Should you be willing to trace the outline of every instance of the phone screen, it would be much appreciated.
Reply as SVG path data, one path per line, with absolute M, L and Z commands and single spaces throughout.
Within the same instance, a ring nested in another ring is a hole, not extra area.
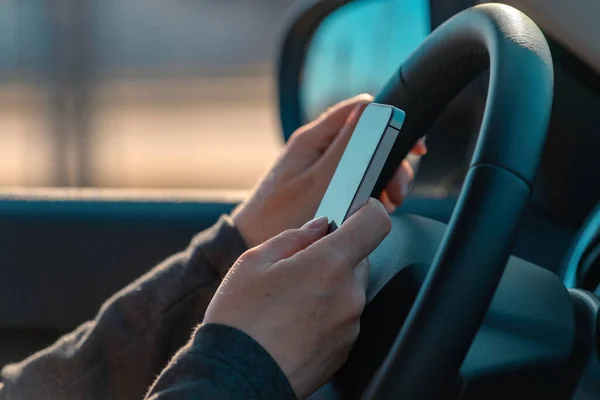
M 396 124 L 403 121 L 404 112 L 393 107 L 374 103 L 366 107 L 352 135 L 336 169 L 315 216 L 318 217 L 327 216 L 333 228 L 340 226 L 347 218 L 367 201 L 399 132 L 389 124 L 393 117 Z M 402 120 L 398 121 L 398 112 Z

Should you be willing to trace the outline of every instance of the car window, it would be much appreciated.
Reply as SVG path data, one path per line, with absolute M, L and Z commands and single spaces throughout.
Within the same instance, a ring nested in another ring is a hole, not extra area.
M 430 17 L 429 0 L 379 0 L 367 2 L 355 2 L 341 8 L 326 18 L 316 31 L 310 50 L 307 55 L 306 68 L 303 72 L 303 88 L 301 102 L 304 106 L 307 119 L 313 119 L 327 107 L 355 94 L 364 92 L 376 94 L 404 61 L 430 32 Z
M 198 1 L 182 0 L 62 0 L 57 2 L 6 0 L 0 2 L 0 143 L 0 186 L 182 187 L 205 188 L 250 188 L 270 166 L 282 144 L 273 91 L 272 67 L 278 32 L 276 28 L 290 2 L 277 0 L 241 1 L 211 0 Z

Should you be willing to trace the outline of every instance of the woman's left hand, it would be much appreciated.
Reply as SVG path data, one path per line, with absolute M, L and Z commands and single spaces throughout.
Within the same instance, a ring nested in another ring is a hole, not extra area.
M 327 111 L 316 120 L 300 128 L 293 134 L 280 157 L 268 174 L 264 177 L 249 199 L 240 205 L 233 213 L 232 218 L 249 248 L 254 247 L 288 229 L 299 228 L 313 218 L 353 131 L 364 109 L 374 99 L 368 95 L 360 95 L 338 104 Z M 408 161 L 404 160 L 382 193 L 379 199 L 390 213 L 403 202 L 414 179 L 414 172 Z M 411 150 L 411 154 L 424 155 L 428 150 L 421 139 Z

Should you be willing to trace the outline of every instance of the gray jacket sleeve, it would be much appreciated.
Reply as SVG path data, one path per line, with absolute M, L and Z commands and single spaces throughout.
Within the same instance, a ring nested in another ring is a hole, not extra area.
M 85 323 L 73 332 L 60 338 L 55 344 L 33 355 L 20 363 L 7 366 L 0 373 L 0 400 L 75 399 L 142 399 L 152 384 L 175 353 L 186 344 L 195 326 L 202 322 L 205 310 L 221 280 L 229 268 L 247 247 L 228 216 L 223 216 L 216 225 L 196 237 L 186 251 L 171 257 L 113 296 L 103 305 L 95 319 Z
M 189 343 L 179 351 L 163 371 L 148 393 L 146 400 L 238 400 L 296 400 L 295 394 L 287 378 L 277 363 L 263 347 L 251 337 L 240 331 L 228 326 L 217 324 L 202 324 L 193 335 Z

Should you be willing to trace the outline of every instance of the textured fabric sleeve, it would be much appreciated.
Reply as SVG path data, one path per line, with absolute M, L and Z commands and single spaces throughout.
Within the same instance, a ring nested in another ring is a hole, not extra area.
M 55 344 L 33 355 L 22 362 L 5 367 L 0 375 L 4 387 L 0 388 L 0 400 L 75 399 L 142 399 L 152 383 L 176 351 L 186 344 L 195 326 L 202 322 L 206 308 L 225 273 L 247 247 L 228 216 L 223 216 L 214 226 L 196 236 L 187 250 L 168 259 L 116 294 L 105 303 L 94 320 L 85 323 L 73 332 L 60 338 Z
M 286 377 L 275 361 L 264 348 L 250 337 L 239 330 L 221 324 L 207 324 L 201 326 L 194 334 L 191 341 L 182 349 L 177 354 L 161 374 L 147 395 L 146 400 L 175 400 L 210 399 L 231 400 L 235 399 L 256 400 L 296 400 L 295 395 Z

